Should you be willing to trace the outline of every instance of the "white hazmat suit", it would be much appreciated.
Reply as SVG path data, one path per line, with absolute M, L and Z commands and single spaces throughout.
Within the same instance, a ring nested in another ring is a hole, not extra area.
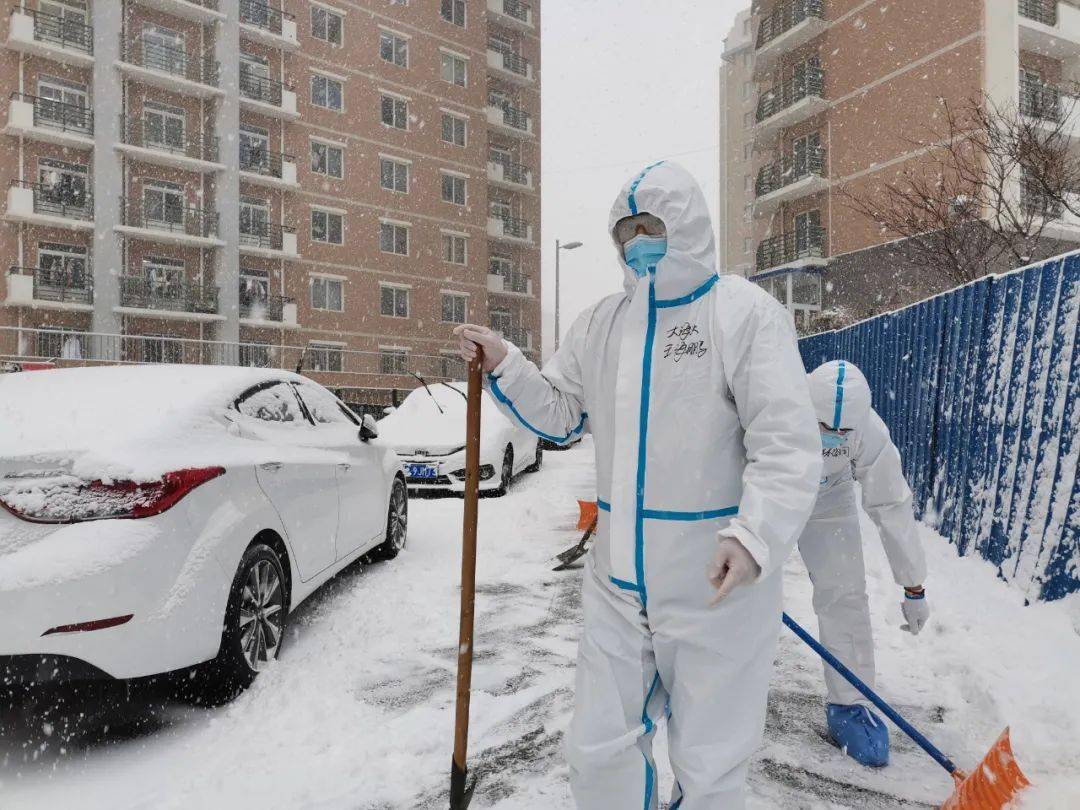
M 812 507 L 821 466 L 820 443 L 790 316 L 766 293 L 740 277 L 717 276 L 713 233 L 703 195 L 691 176 L 676 164 L 660 163 L 645 169 L 622 189 L 612 208 L 609 225 L 646 211 L 662 219 L 667 231 L 667 253 L 640 278 L 623 260 L 625 292 L 604 299 L 579 316 L 542 373 L 514 347 L 487 380 L 503 411 L 547 439 L 565 442 L 588 430 L 594 437 L 600 511 L 595 545 L 586 562 L 583 588 L 584 626 L 577 668 L 575 713 L 567 745 L 572 789 L 579 807 L 591 810 L 657 807 L 651 740 L 657 720 L 667 713 L 671 762 L 677 781 L 671 806 L 687 810 L 742 808 L 747 761 L 760 743 L 781 612 L 781 570 Z M 719 536 L 738 539 L 762 568 L 758 581 L 735 590 L 714 608 L 707 570 Z
M 903 476 L 900 456 L 882 419 L 872 410 L 870 388 L 859 369 L 847 361 L 831 361 L 815 369 L 808 378 L 818 420 L 828 431 L 846 431 L 829 446 L 823 446 L 823 467 L 818 499 L 799 541 L 799 549 L 813 583 L 813 606 L 818 617 L 821 642 L 869 686 L 875 687 L 874 653 L 855 486 L 856 480 L 861 486 L 863 507 L 877 527 L 895 580 L 901 587 L 922 586 L 927 566 L 913 515 L 911 492 Z M 861 694 L 830 667 L 824 666 L 829 703 L 846 705 L 865 702 Z

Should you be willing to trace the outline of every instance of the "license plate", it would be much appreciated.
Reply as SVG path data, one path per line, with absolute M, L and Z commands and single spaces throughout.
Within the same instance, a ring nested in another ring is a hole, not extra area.
M 408 478 L 421 479 L 432 479 L 437 477 L 438 473 L 437 466 L 429 464 L 409 464 L 405 466 Z

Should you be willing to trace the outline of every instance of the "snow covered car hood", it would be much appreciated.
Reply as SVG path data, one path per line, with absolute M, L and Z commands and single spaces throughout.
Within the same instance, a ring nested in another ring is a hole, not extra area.
M 467 390 L 466 382 L 429 384 L 430 396 L 423 386 L 411 392 L 397 409 L 378 423 L 380 440 L 392 447 L 401 455 L 412 455 L 418 450 L 431 455 L 444 455 L 464 447 L 466 440 L 465 434 L 466 400 L 461 394 Z M 500 413 L 486 390 L 482 395 L 481 420 L 481 439 L 482 451 L 491 447 L 500 448 L 505 444 L 504 437 L 514 426 Z

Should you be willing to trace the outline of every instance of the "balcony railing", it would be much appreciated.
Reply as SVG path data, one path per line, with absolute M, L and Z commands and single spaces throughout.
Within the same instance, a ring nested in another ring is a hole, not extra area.
M 806 258 L 822 258 L 825 241 L 825 230 L 821 227 L 811 227 L 804 233 L 788 233 L 767 238 L 758 244 L 756 252 L 756 271 L 760 272 L 781 266 L 783 264 Z
M 509 127 L 525 132 L 529 131 L 530 119 L 530 115 L 526 110 L 514 107 L 508 104 L 497 102 L 492 102 L 494 106 L 500 108 L 502 112 L 503 124 Z
M 88 108 L 51 99 L 15 92 L 10 97 L 33 105 L 34 126 L 91 136 L 93 135 L 93 111 Z
M 785 155 L 779 160 L 760 169 L 755 183 L 755 197 L 761 197 L 811 176 L 825 177 L 826 167 L 826 153 L 824 147 L 816 147 L 796 155 Z
M 283 90 L 285 85 L 281 82 L 241 69 L 239 80 L 239 87 L 240 93 L 243 97 L 278 107 L 282 105 Z
M 241 223 L 239 240 L 240 244 L 266 250 L 272 250 L 279 251 L 283 250 L 285 233 L 295 233 L 294 229 L 288 227 L 266 223 Z
M 33 190 L 33 213 L 62 217 L 68 219 L 93 220 L 93 197 L 88 189 L 75 187 L 62 182 L 57 183 L 35 183 L 18 180 L 11 180 L 11 185 Z
M 529 75 L 529 61 L 524 57 L 508 49 L 502 44 L 498 42 L 488 42 L 489 49 L 500 54 L 503 68 L 508 71 L 526 77 Z
M 92 277 L 88 268 L 79 273 L 55 269 L 30 267 L 10 267 L 9 275 L 33 276 L 33 296 L 34 300 L 86 304 L 93 304 Z
M 292 15 L 268 4 L 259 0 L 240 0 L 240 21 L 263 29 L 277 35 L 281 35 L 283 27 L 282 23 L 283 18 L 294 19 Z
M 166 282 L 131 276 L 121 276 L 121 306 L 153 310 L 161 310 L 208 314 L 215 314 L 218 310 L 218 287 L 214 285 L 193 283 L 185 281 Z
M 759 123 L 809 97 L 823 98 L 824 73 L 821 69 L 813 68 L 807 70 L 804 74 L 798 75 L 784 81 L 762 94 L 757 105 L 756 119 Z
M 525 23 L 529 21 L 530 6 L 518 0 L 503 0 L 503 12 L 508 16 Z
M 219 142 L 217 137 L 198 133 L 191 134 L 185 133 L 179 138 L 174 138 L 148 124 L 143 119 L 134 119 L 121 115 L 120 120 L 121 141 L 128 145 L 215 163 L 219 160 Z
M 286 154 L 273 152 L 263 149 L 241 145 L 239 157 L 240 170 L 274 178 L 283 179 L 283 162 L 296 162 L 293 157 Z
M 529 290 L 529 280 L 526 274 L 519 272 L 500 272 L 492 272 L 491 275 L 502 278 L 503 292 L 508 293 L 527 294 Z
M 72 18 L 64 17 L 40 11 L 15 7 L 11 9 L 11 13 L 29 14 L 34 17 L 34 40 L 50 43 L 66 49 L 76 50 L 89 55 L 93 55 L 93 27 Z
M 1019 0 L 1018 5 L 1019 14 L 1024 17 L 1049 26 L 1057 26 L 1057 0 Z
M 782 0 L 772 8 L 771 12 L 763 16 L 760 23 L 756 45 L 759 49 L 809 18 L 825 19 L 822 0 Z
M 529 333 L 524 327 L 518 326 L 510 326 L 502 327 L 493 324 L 491 328 L 505 339 L 519 348 L 523 349 L 528 348 L 531 344 Z
M 186 50 L 169 46 L 156 42 L 136 38 L 132 40 L 122 39 L 121 44 L 122 61 L 145 69 L 154 70 L 196 83 L 217 88 L 219 83 L 219 66 L 211 54 L 197 55 L 189 54 Z
M 1040 81 L 1026 74 L 1021 74 L 1019 85 L 1019 103 L 1021 114 L 1030 117 L 1042 120 L 1057 122 L 1061 120 L 1062 110 L 1061 99 L 1062 93 L 1058 88 Z
M 165 205 L 148 204 L 143 199 L 121 198 L 120 202 L 121 206 L 122 224 L 129 227 L 143 228 L 204 238 L 218 238 L 218 211 L 190 206 L 163 204 Z
M 267 321 L 282 322 L 284 305 L 288 303 L 294 303 L 294 299 L 280 296 L 260 296 L 250 294 L 241 289 L 240 296 L 240 318 L 255 318 Z
M 492 217 L 501 221 L 503 225 L 503 231 L 504 235 L 522 239 L 528 239 L 529 235 L 529 226 L 527 220 L 521 218 L 517 218 L 492 211 L 491 214 Z

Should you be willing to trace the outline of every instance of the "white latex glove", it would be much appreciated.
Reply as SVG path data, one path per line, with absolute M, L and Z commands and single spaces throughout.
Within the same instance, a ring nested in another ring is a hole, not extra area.
M 920 588 L 917 593 L 909 590 L 905 590 L 905 595 L 900 607 L 907 624 L 901 625 L 901 629 L 908 631 L 914 635 L 918 634 L 928 621 L 929 615 L 929 608 L 924 591 Z
M 476 356 L 477 347 L 483 350 L 482 370 L 486 373 L 492 372 L 509 353 L 505 341 L 497 334 L 487 327 L 471 324 L 458 325 L 452 332 L 458 338 L 459 348 L 459 353 L 464 360 L 471 362 Z
M 711 607 L 715 605 L 733 591 L 736 587 L 753 582 L 760 573 L 760 567 L 749 552 L 738 540 L 729 537 L 719 536 L 717 549 L 713 559 L 707 568 L 708 580 L 718 590 L 709 603 Z

